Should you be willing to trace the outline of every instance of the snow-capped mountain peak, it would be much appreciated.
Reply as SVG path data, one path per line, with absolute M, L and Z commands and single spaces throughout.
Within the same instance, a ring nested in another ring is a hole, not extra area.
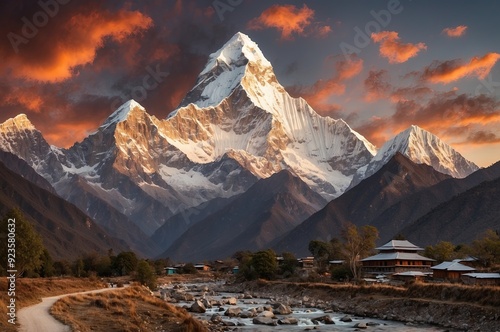
M 137 102 L 132 99 L 123 104 L 107 118 L 105 122 L 101 125 L 100 129 L 105 129 L 111 126 L 126 120 L 131 112 L 135 109 L 145 112 L 145 108 Z
M 408 157 L 413 161 L 419 164 L 427 164 L 439 171 L 457 178 L 462 178 L 479 169 L 477 165 L 467 160 L 450 146 L 433 134 L 415 125 L 412 125 L 389 141 L 380 149 L 379 153 L 375 156 L 374 161 L 390 159 L 396 152 L 400 152 Z
M 223 68 L 225 64 L 226 69 L 234 69 L 250 62 L 263 66 L 272 67 L 270 62 L 266 59 L 256 43 L 251 40 L 248 36 L 240 32 L 238 32 L 220 49 L 209 56 L 209 60 L 204 70 L 200 74 L 201 77 L 218 66 Z
M 198 77 L 196 84 L 180 104 L 179 108 L 193 104 L 200 108 L 215 106 L 219 105 L 224 99 L 228 97 L 239 87 L 245 90 L 256 106 L 269 111 L 269 105 L 281 99 L 276 93 L 282 94 L 286 90 L 278 83 L 271 64 L 265 57 L 256 43 L 243 33 L 238 32 L 219 50 L 211 54 L 205 67 Z M 169 118 L 176 115 L 178 110 L 170 113 Z
M 15 132 L 25 130 L 37 130 L 25 114 L 20 114 L 15 117 L 7 120 L 4 123 L 0 124 L 0 131 L 5 133 L 10 132 Z
M 370 176 L 376 172 L 384 165 L 398 152 L 404 155 L 417 164 L 426 164 L 438 171 L 456 178 L 464 178 L 480 168 L 472 162 L 466 159 L 449 145 L 433 134 L 415 125 L 412 125 L 384 144 L 369 164 L 359 169 L 354 177 L 350 186 L 351 188 L 364 179 Z

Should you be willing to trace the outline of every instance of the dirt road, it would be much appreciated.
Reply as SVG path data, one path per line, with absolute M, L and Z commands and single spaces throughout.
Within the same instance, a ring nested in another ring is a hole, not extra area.
M 97 293 L 111 290 L 115 290 L 118 288 L 106 288 L 97 290 L 73 293 L 50 297 L 43 298 L 41 303 L 23 308 L 18 313 L 18 317 L 20 325 L 19 331 L 24 332 L 69 332 L 71 329 L 54 318 L 49 312 L 52 305 L 59 299 L 66 296 L 73 295 L 82 294 Z

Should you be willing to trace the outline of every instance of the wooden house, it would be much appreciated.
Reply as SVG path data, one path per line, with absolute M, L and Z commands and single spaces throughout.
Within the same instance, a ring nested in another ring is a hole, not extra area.
M 452 261 L 446 261 L 438 265 L 432 267 L 433 273 L 433 279 L 456 280 L 460 280 L 462 275 L 466 273 L 470 273 L 475 271 L 476 269 L 460 263 L 459 259 Z
M 364 274 L 378 275 L 379 274 L 391 274 L 409 271 L 431 272 L 430 269 L 434 260 L 420 255 L 417 253 L 424 250 L 423 249 L 406 240 L 392 240 L 380 247 L 376 248 L 379 252 L 379 253 L 361 260 L 362 264 L 362 270 Z
M 464 273 L 461 277 L 462 281 L 466 284 L 473 285 L 500 285 L 500 273 Z
M 202 263 L 199 263 L 194 265 L 196 269 L 196 270 L 201 271 L 211 271 L 212 267 L 210 265 Z

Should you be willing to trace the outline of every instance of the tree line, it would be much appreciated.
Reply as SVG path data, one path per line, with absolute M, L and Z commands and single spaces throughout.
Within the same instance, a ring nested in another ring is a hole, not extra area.
M 16 267 L 19 277 L 45 277 L 60 276 L 93 277 L 132 276 L 142 283 L 154 288 L 156 284 L 156 276 L 164 273 L 164 268 L 173 264 L 168 258 L 153 260 L 138 258 L 134 252 L 129 251 L 116 254 L 110 249 L 107 254 L 89 253 L 73 261 L 63 260 L 54 261 L 39 235 L 34 228 L 24 217 L 20 209 L 12 209 L 0 222 L 0 262 L 0 275 L 4 276 L 7 272 L 6 266 L 8 249 L 8 219 L 16 218 Z M 308 248 L 315 260 L 316 270 L 319 274 L 330 273 L 333 280 L 341 280 L 358 279 L 360 276 L 361 260 L 375 253 L 375 248 L 379 233 L 375 227 L 367 225 L 359 227 L 348 222 L 342 227 L 339 238 L 333 238 L 329 241 L 313 240 L 309 242 Z M 285 278 L 295 276 L 300 263 L 292 253 L 285 252 L 278 256 L 272 249 L 254 252 L 240 251 L 234 254 L 232 258 L 239 266 L 238 277 L 249 280 L 260 278 L 271 279 L 278 277 Z M 470 256 L 476 258 L 486 269 L 500 264 L 500 237 L 498 231 L 489 230 L 469 245 L 455 245 L 449 242 L 442 241 L 433 246 L 427 246 L 422 254 L 439 262 Z M 176 272 L 181 273 L 197 273 L 192 262 L 184 265 Z M 330 267 L 329 261 L 340 260 L 344 263 Z M 394 239 L 405 239 L 400 234 Z

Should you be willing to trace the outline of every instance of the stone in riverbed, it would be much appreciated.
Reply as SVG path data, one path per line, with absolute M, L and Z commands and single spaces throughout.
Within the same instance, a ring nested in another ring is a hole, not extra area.
M 224 315 L 226 316 L 233 317 L 237 317 L 241 312 L 242 311 L 241 308 L 237 307 L 230 307 L 225 311 Z
M 237 299 L 233 297 L 227 299 L 227 303 L 230 305 L 236 305 L 237 303 Z
M 266 310 L 264 311 L 260 313 L 259 313 L 258 317 L 261 317 L 270 318 L 274 317 L 274 313 L 272 311 L 268 311 Z
M 253 324 L 263 325 L 272 326 L 277 326 L 277 321 L 267 317 L 257 317 L 253 318 Z
M 278 304 L 274 310 L 273 309 L 274 314 L 284 315 L 288 315 L 292 313 L 292 309 L 287 305 L 280 303 L 278 303 Z
M 256 313 L 251 311 L 243 311 L 238 315 L 242 318 L 252 318 L 256 316 Z
M 354 328 L 367 329 L 368 327 L 366 323 L 364 322 L 360 322 L 358 323 L 353 326 Z
M 189 310 L 192 312 L 197 313 L 205 313 L 206 311 L 206 309 L 202 301 L 196 300 L 191 306 Z
M 340 321 L 345 322 L 352 322 L 352 320 L 351 316 L 347 315 L 343 316 L 341 319 L 340 317 Z
M 323 316 L 317 317 L 310 320 L 314 323 L 317 322 L 321 322 L 325 324 L 332 325 L 330 324 L 335 324 L 335 323 L 329 315 L 325 315 Z
M 298 319 L 293 317 L 286 317 L 288 318 L 280 319 L 278 320 L 278 324 L 283 325 L 297 325 L 298 323 Z

